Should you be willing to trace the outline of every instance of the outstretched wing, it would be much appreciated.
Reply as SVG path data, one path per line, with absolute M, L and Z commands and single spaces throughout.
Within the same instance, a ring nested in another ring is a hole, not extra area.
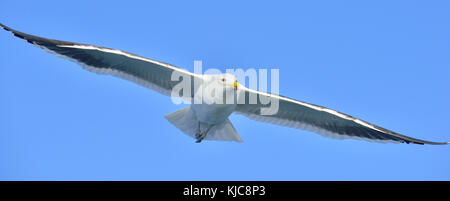
M 95 73 L 113 75 L 128 80 L 157 91 L 165 95 L 170 95 L 173 87 L 182 80 L 171 81 L 172 72 L 176 71 L 184 77 L 190 76 L 192 82 L 198 75 L 169 64 L 142 57 L 119 50 L 89 45 L 63 41 L 48 39 L 23 33 L 10 28 L 0 23 L 0 25 L 4 29 L 13 33 L 13 35 L 20 38 L 49 52 L 78 63 L 83 66 L 83 68 Z
M 433 142 L 417 139 L 399 134 L 395 132 L 385 129 L 367 122 L 331 109 L 303 102 L 280 96 L 261 92 L 245 88 L 243 89 L 245 100 L 244 104 L 237 104 L 236 113 L 244 115 L 254 120 L 307 130 L 329 137 L 338 138 L 354 138 L 372 141 L 389 142 L 399 142 L 403 143 L 428 144 L 438 145 L 449 144 L 448 142 Z M 261 96 L 267 100 L 268 98 L 279 102 L 278 112 L 273 115 L 261 115 L 261 107 L 267 108 L 271 104 L 262 104 L 260 100 Z M 254 105 L 248 100 L 251 96 L 256 97 L 257 101 Z

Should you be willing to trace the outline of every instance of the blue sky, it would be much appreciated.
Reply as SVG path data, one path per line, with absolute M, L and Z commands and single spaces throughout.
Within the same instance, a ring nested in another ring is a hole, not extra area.
M 147 1 L 28 1 L 25 7 L 22 2 L 3 0 L 0 4 L 0 22 L 23 32 L 55 39 L 91 44 L 123 50 L 192 70 L 194 60 L 203 60 L 203 68 L 280 68 L 280 94 L 300 100 L 332 108 L 406 135 L 427 140 L 450 141 L 448 128 L 450 69 L 450 3 L 446 1 L 352 1 L 275 2 Z M 229 117 L 245 143 L 232 143 L 207 141 L 197 144 L 170 124 L 163 116 L 184 107 L 172 104 L 169 98 L 130 82 L 113 77 L 94 74 L 84 70 L 76 64 L 47 53 L 1 30 L 0 41 L 0 180 L 450 180 L 450 146 L 430 146 L 370 143 L 365 141 L 329 139 L 310 132 L 257 122 L 238 115 Z

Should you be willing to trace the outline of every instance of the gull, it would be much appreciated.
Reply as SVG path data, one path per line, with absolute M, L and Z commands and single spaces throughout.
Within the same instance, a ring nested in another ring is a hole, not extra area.
M 239 84 L 235 76 L 230 74 L 202 75 L 193 73 L 166 63 L 142 57 L 134 54 L 119 50 L 85 44 L 49 39 L 19 32 L 0 23 L 1 27 L 15 36 L 58 56 L 78 63 L 86 70 L 100 74 L 111 75 L 131 81 L 143 86 L 154 90 L 164 95 L 171 96 L 171 92 L 181 81 L 172 79 L 172 74 L 177 73 L 190 80 L 200 84 L 192 86 L 193 92 L 200 88 L 221 86 L 222 91 L 217 92 L 244 102 L 235 101 L 231 104 L 217 103 L 194 93 L 188 94 L 195 102 L 189 106 L 165 116 L 167 120 L 184 133 L 194 138 L 198 142 L 205 140 L 214 140 L 242 142 L 241 138 L 228 118 L 232 113 L 240 114 L 254 120 L 311 131 L 329 137 L 341 139 L 351 138 L 379 142 L 387 142 L 440 145 L 449 144 L 449 142 L 432 142 L 409 137 L 375 125 L 349 115 L 324 107 L 273 94 L 247 88 Z M 270 115 L 262 115 L 261 110 L 268 105 L 261 102 L 261 98 L 268 98 L 279 101 L 278 111 Z M 248 99 L 252 96 L 258 98 L 254 104 Z M 199 103 L 195 104 L 196 99 L 201 99 Z M 217 97 L 211 97 L 209 99 L 217 99 Z

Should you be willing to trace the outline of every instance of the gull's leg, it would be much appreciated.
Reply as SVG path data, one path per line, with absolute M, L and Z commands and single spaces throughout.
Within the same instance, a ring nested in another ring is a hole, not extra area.
M 213 126 L 209 126 L 207 130 L 202 133 L 197 139 L 196 143 L 200 143 L 206 136 L 209 131 L 212 127 Z
M 201 136 L 200 122 L 198 122 L 198 128 L 196 133 L 195 136 L 196 140 L 197 139 L 198 141 Z

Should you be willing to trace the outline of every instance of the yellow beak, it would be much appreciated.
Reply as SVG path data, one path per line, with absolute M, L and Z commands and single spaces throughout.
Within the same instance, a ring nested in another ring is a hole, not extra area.
M 238 82 L 236 81 L 235 80 L 233 87 L 236 91 L 238 87 Z

